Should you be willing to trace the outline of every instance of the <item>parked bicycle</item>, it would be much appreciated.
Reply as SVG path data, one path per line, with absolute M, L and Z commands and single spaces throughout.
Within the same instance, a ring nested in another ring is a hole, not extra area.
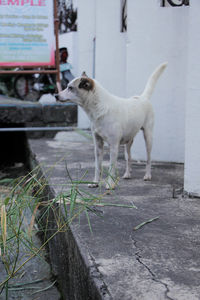
M 29 75 L 23 74 L 15 75 L 11 77 L 10 75 L 2 75 L 0 79 L 0 94 L 5 94 L 9 96 L 18 98 L 22 100 L 33 101 L 38 101 L 43 94 L 49 93 L 54 94 L 57 88 L 56 85 L 56 76 L 53 74 L 44 74 L 37 73 Z M 60 66 L 61 86 L 62 90 L 66 88 L 68 84 L 74 77 L 71 72 L 72 66 L 67 62 L 68 56 L 68 52 L 66 47 L 59 49 L 60 55 Z
M 16 78 L 14 82 L 14 90 L 17 97 L 18 98 L 22 100 L 35 101 L 39 100 L 42 94 L 47 93 L 54 93 L 56 88 L 55 80 L 51 74 L 39 74 L 35 73 L 37 74 L 25 75 L 22 74 L 17 77 Z

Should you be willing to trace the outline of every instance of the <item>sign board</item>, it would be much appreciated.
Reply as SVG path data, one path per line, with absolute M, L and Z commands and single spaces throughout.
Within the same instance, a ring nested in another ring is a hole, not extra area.
M 53 0 L 0 0 L 0 66 L 4 67 L 15 66 L 55 66 L 55 46 L 54 23 L 54 4 Z

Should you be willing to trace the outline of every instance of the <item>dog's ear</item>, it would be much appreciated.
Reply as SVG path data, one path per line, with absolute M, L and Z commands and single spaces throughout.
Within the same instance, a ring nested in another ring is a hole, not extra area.
M 88 79 L 88 77 L 85 71 L 84 71 L 81 76 L 83 77 L 87 77 Z
M 84 89 L 88 91 L 93 90 L 94 86 L 94 81 L 92 79 L 88 78 L 81 78 L 80 82 L 78 87 L 81 89 Z

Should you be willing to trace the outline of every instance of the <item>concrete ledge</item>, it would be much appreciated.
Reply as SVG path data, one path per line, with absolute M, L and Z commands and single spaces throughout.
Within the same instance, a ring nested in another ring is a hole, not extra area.
M 0 95 L 0 123 L 9 124 L 9 123 L 16 124 L 28 124 L 28 126 L 33 126 L 38 123 L 43 124 L 51 124 L 56 123 L 69 125 L 73 124 L 77 122 L 77 106 L 71 103 L 61 104 L 49 104 L 43 105 L 38 102 L 32 102 L 17 100 L 19 99 L 10 98 Z
M 183 165 L 153 163 L 153 178 L 151 182 L 143 182 L 144 164 L 133 162 L 133 169 L 132 180 L 121 180 L 116 190 L 110 195 L 104 195 L 104 202 L 129 204 L 133 202 L 139 209 L 134 209 L 107 207 L 101 208 L 102 218 L 90 213 L 90 218 L 93 234 L 91 234 L 86 217 L 81 214 L 80 221 L 74 222 L 67 233 L 61 233 L 55 237 L 49 245 L 51 262 L 54 272 L 58 276 L 63 295 L 70 300 L 76 299 L 84 300 L 109 299 L 122 300 L 162 300 L 166 299 L 177 300 L 199 300 L 200 290 L 200 277 L 199 266 L 200 254 L 199 250 L 200 240 L 199 232 L 200 228 L 199 221 L 200 216 L 199 199 L 186 198 L 182 195 L 183 181 Z M 54 166 L 51 172 L 46 178 L 49 184 L 46 196 L 50 198 L 65 190 L 65 184 L 69 181 L 66 170 L 66 163 L 72 179 L 80 178 L 87 171 L 86 180 L 91 180 L 93 176 L 94 161 L 92 141 L 74 132 L 59 133 L 54 139 L 29 140 L 29 146 L 32 153 L 32 163 L 41 164 L 42 173 L 46 174 L 50 167 Z M 138 230 L 134 231 L 135 226 L 159 215 L 158 221 L 147 224 Z M 119 158 L 119 175 L 123 175 L 124 163 L 121 152 Z M 97 194 L 104 193 L 104 188 L 96 190 Z M 106 148 L 105 158 L 107 167 L 108 153 Z M 50 222 L 56 222 L 53 214 Z M 87 187 L 83 187 L 89 192 L 92 192 Z
M 52 268 L 52 272 L 57 278 L 59 285 L 59 289 L 64 299 L 90 300 L 108 300 L 112 298 L 94 260 L 90 255 L 88 256 L 81 242 L 76 235 L 71 225 L 66 232 L 60 232 L 48 243 L 48 247 L 50 262 Z M 47 176 L 46 169 L 47 165 L 45 166 L 38 161 L 38 157 L 36 153 L 32 148 L 32 144 L 36 140 L 29 140 L 29 164 L 32 170 L 39 166 L 40 166 L 39 176 L 44 176 L 47 182 L 49 181 L 49 176 Z M 57 230 L 57 225 L 55 215 L 55 211 L 50 210 L 48 213 L 48 225 L 46 239 L 50 237 L 52 233 Z M 44 191 L 44 195 L 43 202 L 55 198 L 57 193 L 51 185 L 47 185 Z M 47 220 L 43 220 L 45 227 Z

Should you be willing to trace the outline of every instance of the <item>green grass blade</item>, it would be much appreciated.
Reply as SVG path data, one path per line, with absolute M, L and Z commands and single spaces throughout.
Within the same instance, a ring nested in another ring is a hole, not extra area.
M 85 212 L 87 218 L 88 224 L 91 234 L 93 233 L 90 220 L 89 215 L 87 209 L 86 207 Z
M 141 223 L 135 227 L 134 228 L 133 230 L 137 230 L 144 226 L 145 225 L 154 221 L 158 219 L 159 219 L 159 217 L 155 217 L 155 218 L 150 219 Z

